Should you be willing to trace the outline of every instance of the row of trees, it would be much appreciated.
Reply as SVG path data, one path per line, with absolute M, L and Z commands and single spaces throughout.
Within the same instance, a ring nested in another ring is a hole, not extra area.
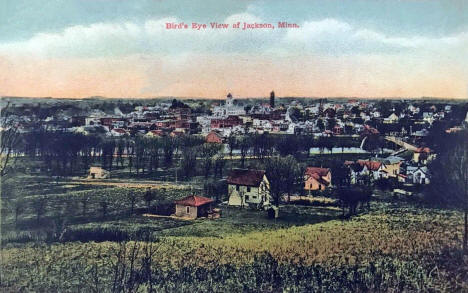
M 207 178 L 212 172 L 214 177 L 221 177 L 225 161 L 222 145 L 206 144 L 202 136 L 193 136 L 150 138 L 140 136 L 128 138 L 111 138 L 94 135 L 86 135 L 78 133 L 54 132 L 43 130 L 23 134 L 15 149 L 16 153 L 24 154 L 33 159 L 38 159 L 43 162 L 51 174 L 71 175 L 85 171 L 93 164 L 100 163 L 103 168 L 110 170 L 117 167 L 128 167 L 129 171 L 138 174 L 152 174 L 160 167 L 168 168 L 173 166 L 175 161 L 180 162 L 178 166 L 181 172 L 179 176 L 188 177 L 195 175 L 197 165 L 199 166 L 203 175 Z M 238 136 L 232 135 L 227 138 L 226 144 L 231 158 L 237 153 L 240 157 L 242 167 L 245 167 L 245 160 L 250 156 L 262 160 L 276 154 L 283 156 L 291 155 L 298 159 L 306 153 L 308 157 L 310 148 L 317 147 L 323 152 L 328 149 L 332 153 L 333 148 L 340 147 L 343 151 L 345 147 L 360 145 L 360 138 L 324 137 L 317 137 L 302 135 L 284 135 L 254 134 L 252 135 Z

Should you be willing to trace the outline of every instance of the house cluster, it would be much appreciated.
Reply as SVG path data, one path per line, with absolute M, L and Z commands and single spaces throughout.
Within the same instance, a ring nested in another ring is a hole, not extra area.
M 412 184 L 429 184 L 430 182 L 431 175 L 427 166 L 430 161 L 435 158 L 435 154 L 428 147 L 421 147 L 414 150 L 411 160 L 392 155 L 385 158 L 374 158 L 366 160 L 348 161 L 344 162 L 345 166 L 350 170 L 350 184 L 369 184 L 381 179 L 393 179 L 401 183 Z
M 353 185 L 365 185 L 374 183 L 379 180 L 393 180 L 400 183 L 407 184 L 429 184 L 431 175 L 428 169 L 427 165 L 435 156 L 431 150 L 426 147 L 422 147 L 415 150 L 411 159 L 409 160 L 393 155 L 383 158 L 374 158 L 365 160 L 345 161 L 344 165 L 349 171 L 349 183 Z M 228 190 L 228 204 L 234 206 L 264 208 L 270 206 L 272 202 L 270 191 L 270 183 L 264 170 L 241 169 L 233 169 L 227 178 Z M 332 172 L 330 168 L 310 166 L 305 169 L 303 183 L 304 194 L 311 194 L 329 189 L 332 185 Z
M 191 108 L 182 103 L 178 105 L 171 105 L 162 103 L 156 106 L 150 107 L 137 106 L 135 110 L 127 114 L 117 111 L 114 116 L 109 116 L 102 113 L 98 114 L 94 113 L 84 119 L 84 124 L 74 128 L 72 131 L 88 133 L 88 131 L 95 129 L 103 129 L 103 132 L 108 136 L 118 137 L 130 135 L 145 135 L 148 137 L 156 137 L 169 135 L 174 136 L 197 133 L 197 123 L 192 121 Z
M 297 101 L 293 101 L 287 105 L 282 104 L 276 107 L 269 104 L 257 104 L 243 107 L 236 104 L 231 94 L 227 95 L 224 105 L 215 105 L 212 109 L 213 115 L 198 116 L 196 120 L 201 128 L 201 133 L 205 135 L 211 134 L 208 140 L 214 138 L 212 133 L 216 133 L 216 140 L 225 139 L 232 134 L 261 133 L 304 134 L 318 136 L 343 135 L 362 135 L 366 132 L 373 131 L 378 135 L 379 131 L 389 135 L 410 136 L 414 138 L 423 137 L 429 135 L 427 130 L 435 120 L 444 119 L 446 113 L 450 113 L 451 105 L 437 108 L 434 104 L 423 112 L 420 108 L 410 104 L 405 109 L 397 109 L 393 108 L 388 110 L 390 114 L 383 116 L 377 103 L 352 100 L 345 102 L 328 102 L 318 101 L 311 104 L 304 104 Z
M 260 209 L 264 209 L 271 206 L 273 202 L 270 189 L 270 182 L 264 170 L 244 169 L 233 169 L 227 178 L 228 189 L 228 205 L 242 207 L 252 207 Z M 309 192 L 313 191 L 322 190 L 331 186 L 331 169 L 315 167 L 308 167 L 304 174 L 304 190 Z
M 52 115 L 42 118 L 33 112 L 22 116 L 11 116 L 11 119 L 17 119 L 22 132 L 29 125 L 35 126 L 39 121 L 41 126 L 48 129 L 119 137 L 130 135 L 144 135 L 148 137 L 173 136 L 196 134 L 206 135 L 211 132 L 217 133 L 220 138 L 225 139 L 231 134 L 260 133 L 304 134 L 317 136 L 330 135 L 361 135 L 369 125 L 384 134 L 422 137 L 428 134 L 427 129 L 437 120 L 445 119 L 452 111 L 452 104 L 424 104 L 408 101 L 395 105 L 391 103 L 384 109 L 379 102 L 353 99 L 332 101 L 326 100 L 292 100 L 291 102 L 279 104 L 274 102 L 274 93 L 272 92 L 270 103 L 235 100 L 232 94 L 227 95 L 224 101 L 210 102 L 210 108 L 205 111 L 196 111 L 196 103 L 191 107 L 186 103 L 175 100 L 171 102 L 160 102 L 150 106 L 136 106 L 131 112 L 124 113 L 116 106 L 112 114 L 95 109 L 81 115 L 72 115 L 64 110 L 55 111 Z

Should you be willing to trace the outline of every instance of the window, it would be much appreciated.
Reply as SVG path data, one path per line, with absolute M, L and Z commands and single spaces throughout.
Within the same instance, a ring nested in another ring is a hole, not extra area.
M 252 196 L 253 199 L 257 199 L 257 196 Z
M 249 200 L 249 196 L 245 196 L 245 200 Z
M 236 191 L 239 191 L 240 188 L 239 185 L 236 185 Z
M 251 191 L 251 187 L 247 187 L 247 192 L 250 192 Z
M 190 208 L 188 205 L 186 208 L 186 213 L 189 214 L 190 212 Z

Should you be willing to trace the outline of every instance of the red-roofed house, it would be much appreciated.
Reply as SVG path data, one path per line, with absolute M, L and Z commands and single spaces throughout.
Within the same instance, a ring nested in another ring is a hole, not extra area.
M 175 200 L 176 210 L 175 215 L 179 217 L 190 218 L 195 219 L 198 217 L 207 217 L 209 212 L 211 212 L 212 208 L 211 204 L 214 202 L 212 199 L 200 196 L 192 195 L 179 200 Z
M 390 156 L 382 161 L 372 160 L 359 160 L 356 162 L 364 168 L 359 175 L 362 176 L 368 176 L 373 180 L 377 180 L 382 178 L 397 177 L 400 172 L 401 161 L 389 160 Z
M 331 185 L 331 173 L 330 169 L 326 168 L 312 167 L 307 167 L 305 173 L 305 182 L 304 189 L 309 191 L 319 190 L 323 190 L 327 187 Z
M 223 140 L 220 134 L 214 131 L 212 131 L 205 137 L 205 141 L 208 143 L 215 143 L 222 144 L 223 142 Z
M 362 166 L 367 168 L 367 170 L 374 171 L 379 171 L 382 165 L 382 163 L 378 161 L 364 160 L 358 160 L 357 163 Z
M 269 205 L 271 198 L 269 188 L 269 182 L 265 174 L 265 171 L 261 170 L 233 169 L 227 178 L 229 201 L 229 205 L 236 206 L 249 206 L 250 204 L 260 206 Z

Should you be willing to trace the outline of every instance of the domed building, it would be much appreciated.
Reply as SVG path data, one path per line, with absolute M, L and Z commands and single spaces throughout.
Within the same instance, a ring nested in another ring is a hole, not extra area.
M 234 100 L 231 93 L 229 93 L 226 98 L 226 101 L 224 105 L 219 106 L 215 106 L 213 109 L 213 116 L 223 118 L 225 118 L 229 116 L 234 116 L 245 115 L 246 113 L 243 107 L 235 105 Z

